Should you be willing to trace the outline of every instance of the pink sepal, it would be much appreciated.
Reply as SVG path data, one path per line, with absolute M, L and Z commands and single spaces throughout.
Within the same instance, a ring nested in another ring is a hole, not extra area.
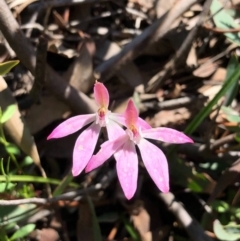
M 105 85 L 99 82 L 96 82 L 94 86 L 94 94 L 95 100 L 99 106 L 100 107 L 106 107 L 104 108 L 108 109 L 109 103 L 109 94 L 107 88 L 104 86 Z
M 160 127 L 158 128 L 153 128 L 148 130 L 144 130 L 142 131 L 142 135 L 144 138 L 155 139 L 153 140 L 158 140 L 169 143 L 193 143 L 193 140 L 187 136 L 183 133 L 173 129 L 164 127 Z
M 63 122 L 55 128 L 52 132 L 47 138 L 47 140 L 54 138 L 60 138 L 71 134 L 78 131 L 79 130 L 86 125 L 94 121 L 96 117 L 96 115 L 94 114 L 88 114 L 86 115 L 80 115 L 73 117 L 70 118 Z
M 164 154 L 159 148 L 148 141 L 144 139 L 142 139 L 138 145 L 141 155 L 142 159 L 147 170 L 149 174 L 159 189 L 163 192 L 168 192 L 169 190 L 169 176 L 168 165 L 166 157 Z
M 73 154 L 73 163 L 72 172 L 73 176 L 76 176 L 80 174 L 86 166 L 92 156 L 93 153 L 98 139 L 101 127 L 98 124 L 94 123 L 81 133 L 76 142 L 74 147 Z

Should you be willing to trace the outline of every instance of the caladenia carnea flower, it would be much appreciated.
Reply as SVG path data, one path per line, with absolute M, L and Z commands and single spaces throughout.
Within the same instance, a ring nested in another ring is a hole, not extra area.
M 86 168 L 86 173 L 98 167 L 114 154 L 116 161 L 118 177 L 122 188 L 127 199 L 132 199 L 137 187 L 138 167 L 138 157 L 136 151 L 135 145 L 137 145 L 140 151 L 141 156 L 145 166 L 149 174 L 159 189 L 163 192 L 169 192 L 169 175 L 167 159 L 163 152 L 155 145 L 146 140 L 145 138 L 157 140 L 169 143 L 194 143 L 191 139 L 184 134 L 171 128 L 162 128 L 164 127 L 143 129 L 138 124 L 138 112 L 131 99 L 128 103 L 125 113 L 125 122 L 127 127 L 126 131 L 122 130 L 122 135 L 114 140 L 110 140 L 103 143 L 99 152 L 90 159 Z
M 48 140 L 54 138 L 59 138 L 64 137 L 78 131 L 79 130 L 90 123 L 90 126 L 83 131 L 79 136 L 76 141 L 73 152 L 73 160 L 72 173 L 74 177 L 81 173 L 86 166 L 88 162 L 92 156 L 102 127 L 106 127 L 109 139 L 114 139 L 121 135 L 122 135 L 122 129 L 119 124 L 125 125 L 123 114 L 115 114 L 108 110 L 109 102 L 109 95 L 108 91 L 105 86 L 101 83 L 96 81 L 94 88 L 94 97 L 97 104 L 99 108 L 97 112 L 93 114 L 79 115 L 68 119 L 56 127 L 52 132 L 47 138 Z M 138 123 L 145 129 L 151 127 L 145 123 L 142 119 L 138 118 Z

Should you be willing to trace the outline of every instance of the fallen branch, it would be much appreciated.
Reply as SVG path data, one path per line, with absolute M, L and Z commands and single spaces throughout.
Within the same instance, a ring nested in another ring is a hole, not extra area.
M 16 52 L 17 56 L 23 65 L 35 76 L 36 59 L 36 55 L 35 51 L 32 46 L 24 35 L 20 28 L 18 24 L 4 0 L 0 0 L 0 28 L 4 36 L 14 51 Z M 46 80 L 45 84 L 48 89 L 59 99 L 66 103 L 75 113 L 90 113 L 95 112 L 97 108 L 94 102 L 83 93 L 78 91 L 70 85 L 59 75 L 49 66 L 47 64 L 46 69 Z
M 211 5 L 212 0 L 207 0 L 204 5 L 203 10 L 200 15 L 198 21 L 193 29 L 191 30 L 174 57 L 169 60 L 161 71 L 155 74 L 149 81 L 147 91 L 149 91 L 156 90 L 164 80 L 168 78 L 171 74 L 173 70 L 181 64 L 186 62 L 187 55 L 191 48 L 192 44 L 193 41 L 197 34 L 198 30 L 201 26 L 205 20 L 206 15 L 207 15 Z
M 122 51 L 103 63 L 95 69 L 95 74 L 94 72 L 96 78 L 105 81 L 111 77 L 116 69 L 118 69 L 124 64 L 140 55 L 145 48 L 147 46 L 157 41 L 165 35 L 169 31 L 170 27 L 175 20 L 177 18 L 183 14 L 187 9 L 199 0 L 179 0 L 171 10 L 166 14 L 150 26 L 144 30 L 142 34 L 134 38 L 132 42 L 122 49 Z
M 185 229 L 189 236 L 192 241 L 213 241 L 205 232 L 204 230 L 196 220 L 190 216 L 190 215 L 185 209 L 182 204 L 176 201 L 175 196 L 170 192 L 168 193 L 160 193 L 159 196 L 161 200 L 165 203 L 168 208 L 168 210 L 174 214 L 174 215 Z
M 154 101 L 148 102 L 142 102 L 140 106 L 140 109 L 147 109 L 145 108 L 153 109 L 157 111 L 164 110 L 175 109 L 183 107 L 187 107 L 186 106 L 191 104 L 194 102 L 199 102 L 201 103 L 208 99 L 204 96 L 184 96 L 186 97 L 175 98 L 177 99 L 166 100 L 162 102 L 152 102 Z
M 94 185 L 92 185 L 83 189 L 68 192 L 58 196 L 50 198 L 28 198 L 24 199 L 8 200 L 0 200 L 0 206 L 11 206 L 25 204 L 30 204 L 30 203 L 42 205 L 54 203 L 59 201 L 68 200 L 79 200 L 83 198 L 83 197 L 87 195 L 95 192 L 102 189 L 106 189 L 112 181 L 116 176 L 116 171 L 111 170 L 102 178 L 101 182 L 98 183 Z
M 215 142 L 211 144 L 210 148 L 211 150 L 215 150 L 225 144 L 236 140 L 234 139 L 237 137 L 237 133 L 232 133 L 234 134 L 231 134 L 227 136 L 226 136 L 214 141 Z

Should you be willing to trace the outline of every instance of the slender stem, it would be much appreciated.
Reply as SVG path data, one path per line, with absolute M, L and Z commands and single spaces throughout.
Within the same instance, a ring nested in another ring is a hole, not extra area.
M 28 182 L 45 183 L 57 185 L 62 182 L 61 181 L 61 180 L 50 178 L 46 178 L 37 176 L 23 175 L 22 176 L 18 175 L 9 175 L 8 177 L 10 182 Z M 77 188 L 79 187 L 79 185 L 75 183 L 69 183 L 69 186 Z M 4 175 L 0 175 L 0 181 L 6 181 L 6 176 Z

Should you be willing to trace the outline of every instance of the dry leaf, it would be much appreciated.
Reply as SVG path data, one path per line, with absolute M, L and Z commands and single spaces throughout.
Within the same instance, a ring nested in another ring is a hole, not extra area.
M 169 1 L 163 0 L 158 0 L 156 4 L 156 10 L 157 18 L 159 18 L 165 14 L 166 12 L 172 8 L 176 1 L 177 0 L 167 0 Z
M 63 56 L 68 58 L 72 58 L 76 56 L 78 56 L 78 54 L 76 50 L 75 49 L 71 49 L 64 46 L 62 42 L 63 41 L 58 40 L 54 40 L 54 41 L 49 42 L 48 47 L 48 51 L 59 54 Z
M 217 70 L 218 66 L 216 63 L 212 63 L 211 61 L 211 63 L 200 65 L 197 69 L 193 71 L 193 75 L 200 78 L 205 78 L 210 76 L 211 75 Z
M 89 42 L 83 42 L 80 49 L 78 58 L 77 56 L 74 61 L 68 69 L 64 74 L 63 77 L 74 87 L 78 90 L 82 91 L 83 93 L 87 93 L 88 91 L 92 89 L 95 79 L 93 75 L 93 69 L 92 56 L 95 51 L 90 49 L 95 49 L 95 46 L 89 46 L 95 44 L 91 41 L 87 41 Z
M 60 237 L 59 236 L 58 232 L 55 229 L 51 228 L 45 228 L 41 230 L 39 230 L 39 239 L 37 240 L 42 241 L 58 241 Z
M 79 209 L 79 218 L 77 224 L 77 237 L 78 241 L 94 241 L 94 237 L 92 227 L 92 214 L 89 205 L 86 203 L 81 203 Z
M 163 126 L 167 126 L 170 124 L 176 124 L 181 123 L 190 118 L 191 114 L 189 110 L 187 108 L 183 107 L 176 110 L 163 110 L 159 112 L 149 121 L 151 126 L 156 127 Z
M 63 119 L 63 117 L 66 117 L 67 113 L 71 114 L 70 113 L 69 107 L 52 95 L 47 95 L 49 96 L 41 96 L 40 103 L 40 104 L 35 105 L 28 109 L 25 118 L 29 128 L 32 134 L 34 134 L 41 130 L 48 125 L 53 122 L 60 119 Z
M 68 29 L 67 27 L 67 23 L 59 13 L 55 10 L 53 12 L 53 16 L 56 24 L 62 29 L 66 30 Z
M 216 86 L 212 86 L 201 93 L 205 96 L 208 97 L 208 101 L 205 103 L 207 103 L 213 99 L 220 90 L 222 87 L 221 85 L 214 85 Z M 219 101 L 221 104 L 222 99 L 221 97 L 221 100 Z
M 144 208 L 143 204 L 139 202 L 140 205 L 135 206 L 134 210 L 132 210 L 132 213 L 131 218 L 133 222 L 134 226 L 138 231 L 141 237 L 141 240 L 144 241 L 152 241 L 152 235 L 150 231 L 150 217 L 146 209 Z
M 28 127 L 20 113 L 18 109 L 14 112 L 14 113 L 12 117 L 4 124 L 4 128 L 11 138 L 22 150 L 24 152 L 31 157 L 36 165 L 43 171 L 41 166 L 40 159 L 34 139 L 30 132 Z M 5 81 L 1 76 L 0 78 L 0 99 L 1 107 L 3 110 L 8 106 L 12 104 L 18 104 L 12 95 L 11 91 L 9 90 Z
M 197 66 L 197 60 L 196 49 L 192 46 L 189 52 L 186 62 L 188 66 L 192 67 L 195 66 L 193 67 Z
M 212 81 L 223 82 L 225 80 L 226 74 L 226 69 L 221 67 L 219 67 L 216 71 L 211 78 Z
M 135 89 L 140 93 L 144 92 L 143 91 L 143 81 L 142 77 L 139 72 L 138 68 L 136 66 L 133 62 L 130 62 L 120 67 L 120 69 L 116 71 L 116 74 L 118 78 L 126 83 Z M 103 41 L 105 42 L 101 43 L 101 48 L 97 48 L 96 55 L 96 57 L 100 59 L 102 61 L 104 61 L 112 57 L 117 54 L 121 51 L 121 49 L 116 43 L 108 41 Z

